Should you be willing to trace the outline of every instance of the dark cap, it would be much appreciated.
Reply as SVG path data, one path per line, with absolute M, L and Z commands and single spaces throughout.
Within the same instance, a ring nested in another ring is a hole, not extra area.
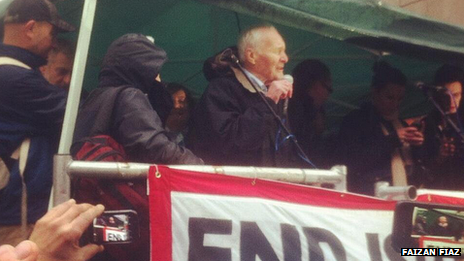
M 4 18 L 4 23 L 24 23 L 31 20 L 39 21 L 44 21 L 48 22 L 53 25 L 57 28 L 59 32 L 67 32 L 74 31 L 75 27 L 66 22 L 59 16 L 55 5 L 48 0 L 14 0 L 9 6 L 7 10 L 6 14 Z

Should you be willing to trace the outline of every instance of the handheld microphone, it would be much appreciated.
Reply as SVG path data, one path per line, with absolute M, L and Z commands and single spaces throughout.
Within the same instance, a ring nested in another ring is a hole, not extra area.
M 288 114 L 288 108 L 289 98 L 287 97 L 286 96 L 283 107 L 283 112 L 284 116 L 287 116 Z M 283 79 L 291 83 L 292 85 L 294 81 L 294 80 L 292 76 L 292 75 L 287 74 L 283 76 Z
M 292 75 L 287 74 L 283 76 L 283 79 L 291 83 L 292 85 L 294 81 L 294 80 Z
M 425 92 L 432 90 L 433 91 L 437 91 L 446 90 L 446 88 L 442 86 L 438 86 L 434 85 L 426 84 L 422 82 L 417 82 L 413 85 L 417 88 Z

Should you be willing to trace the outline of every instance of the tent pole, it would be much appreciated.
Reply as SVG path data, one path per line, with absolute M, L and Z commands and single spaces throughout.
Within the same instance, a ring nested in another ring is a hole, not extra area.
M 53 172 L 54 178 L 53 197 L 50 203 L 51 206 L 59 204 L 70 198 L 70 180 L 68 175 L 64 171 L 62 166 L 66 166 L 70 159 L 69 155 L 77 116 L 87 59 L 90 41 L 95 14 L 97 0 L 85 0 L 84 4 L 75 56 L 72 75 L 63 124 L 58 152 L 54 159 L 54 168 Z

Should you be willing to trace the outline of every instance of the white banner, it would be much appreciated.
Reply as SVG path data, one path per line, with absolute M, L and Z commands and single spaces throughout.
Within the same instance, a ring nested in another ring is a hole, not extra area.
M 316 188 L 266 181 L 207 174 L 196 174 L 175 170 L 167 170 L 160 168 L 161 178 L 150 179 L 150 204 L 152 236 L 152 260 L 199 261 L 349 261 L 455 260 L 438 257 L 403 257 L 392 249 L 390 239 L 392 230 L 394 202 Z

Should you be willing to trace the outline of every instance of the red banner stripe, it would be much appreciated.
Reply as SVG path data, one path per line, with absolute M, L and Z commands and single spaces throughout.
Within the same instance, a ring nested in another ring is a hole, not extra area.
M 388 201 L 376 198 L 347 192 L 343 193 L 328 189 L 268 180 L 260 180 L 216 174 L 203 173 L 191 171 L 171 169 L 165 166 L 159 166 L 158 168 L 162 178 L 154 180 L 163 180 L 163 184 L 167 183 L 165 188 L 173 191 L 219 195 L 226 195 L 250 197 L 256 197 L 294 203 L 309 204 L 315 206 L 351 209 L 393 210 L 396 203 L 395 201 Z M 156 169 L 152 168 L 150 172 L 150 176 L 154 175 Z

